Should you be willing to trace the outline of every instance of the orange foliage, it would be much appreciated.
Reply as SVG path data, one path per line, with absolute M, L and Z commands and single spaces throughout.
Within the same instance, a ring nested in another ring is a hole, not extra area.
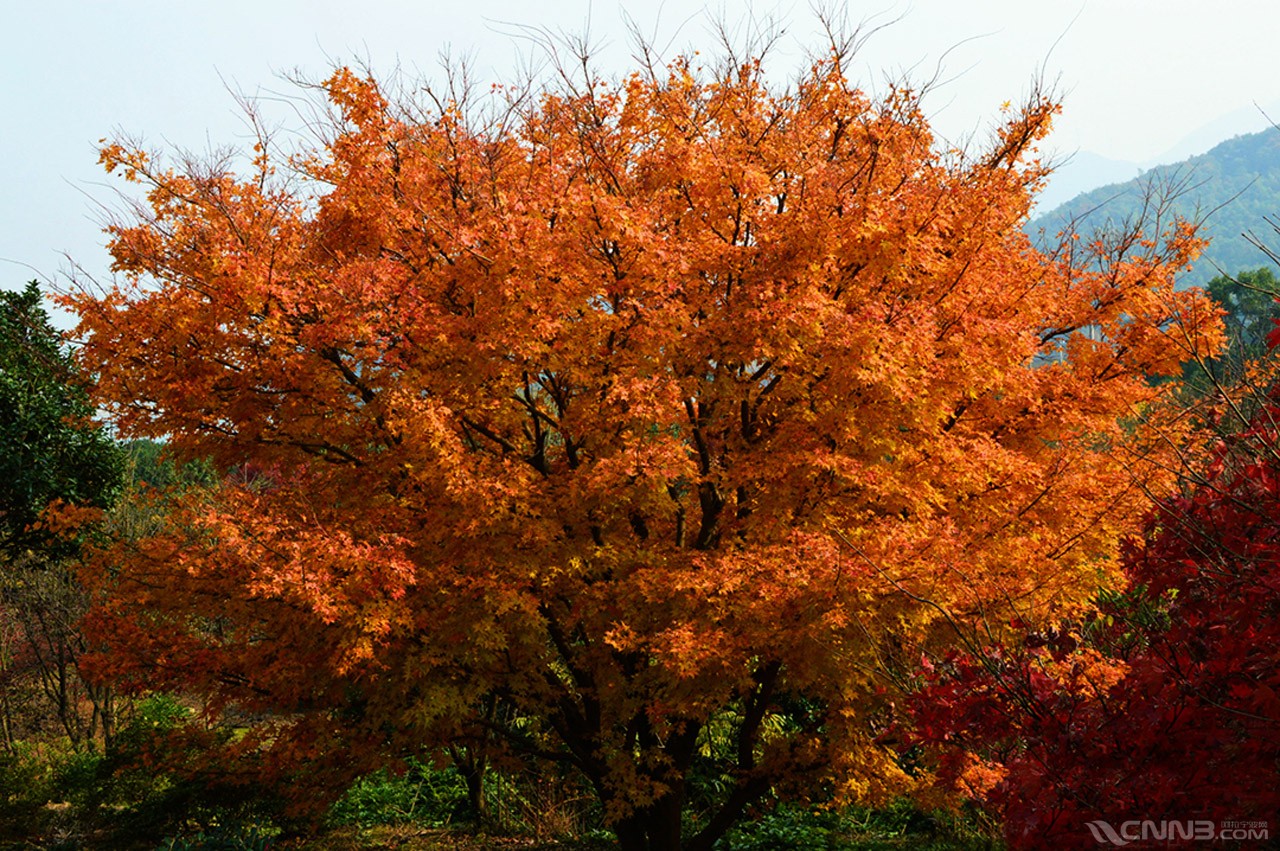
M 318 148 L 293 156 L 283 178 L 261 145 L 248 177 L 211 167 L 169 168 L 121 144 L 103 148 L 103 164 L 148 189 L 148 213 L 110 229 L 118 286 L 65 298 L 81 318 L 82 356 L 124 434 L 167 438 L 176 450 L 239 472 L 214 500 L 191 504 L 169 533 L 125 553 L 94 624 L 114 645 L 101 667 L 142 686 L 198 689 L 214 700 L 289 713 L 300 723 L 417 738 L 458 735 L 480 697 L 494 694 L 543 726 L 545 745 L 592 779 L 620 831 L 680 801 L 713 719 L 730 714 L 738 746 L 725 766 L 736 811 L 793 771 L 831 777 L 852 794 L 891 795 L 909 782 L 877 742 L 903 662 L 985 620 L 1048 617 L 1076 606 L 1113 573 L 1118 533 L 1132 528 L 1146 487 L 1160 487 L 1147 415 L 1160 394 L 1146 379 L 1218 344 L 1218 317 L 1199 292 L 1174 291 L 1172 277 L 1200 247 L 1189 228 L 1042 254 L 1021 230 L 1044 170 L 1033 156 L 1056 108 L 1040 99 L 1013 113 L 982 153 L 940 150 L 910 90 L 870 100 L 830 62 L 817 64 L 785 95 L 768 90 L 755 63 L 717 76 L 677 61 L 664 74 L 558 89 L 472 120 L 467 104 L 392 105 L 374 82 L 341 69 L 326 84 L 341 117 Z M 764 719 L 782 713 L 791 723 L 766 735 Z

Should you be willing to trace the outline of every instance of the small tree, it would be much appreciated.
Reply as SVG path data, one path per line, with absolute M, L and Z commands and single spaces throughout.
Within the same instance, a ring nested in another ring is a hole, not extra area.
M 121 453 L 93 417 L 94 409 L 83 381 L 42 306 L 40 291 L 34 281 L 22 291 L 0 293 L 0 468 L 0 604 L 22 627 L 25 656 L 66 733 L 76 745 L 100 732 L 111 735 L 112 719 L 109 690 L 85 685 L 77 675 L 77 661 L 85 648 L 76 624 L 87 602 L 68 564 L 79 547 L 78 522 L 66 512 L 108 509 L 121 491 L 123 463 Z M 78 704 L 87 697 L 93 710 L 85 719 Z M 11 706 L 7 697 L 0 705 L 7 714 Z M 10 718 L 5 717 L 5 730 L 11 730 Z
M 1260 267 L 1254 270 L 1242 271 L 1233 276 L 1219 275 L 1206 285 L 1206 292 L 1224 311 L 1225 346 L 1214 356 L 1190 362 L 1185 367 L 1185 380 L 1190 391 L 1197 395 L 1218 395 L 1237 383 L 1250 380 L 1251 369 L 1270 356 L 1266 339 L 1280 313 L 1276 300 L 1280 292 L 1280 280 L 1276 279 L 1271 267 Z
M 92 419 L 94 411 L 85 385 L 42 306 L 38 285 L 33 281 L 21 292 L 0 292 L 0 443 L 5 450 L 0 456 L 0 551 L 10 559 L 32 550 L 48 556 L 63 553 L 70 541 L 60 539 L 38 521 L 52 503 L 101 508 L 109 507 L 120 490 L 123 465 L 121 455 L 105 432 Z
M 277 767 L 296 757 L 481 739 L 484 726 L 518 750 L 575 768 L 593 789 L 625 849 L 707 848 L 765 795 L 827 786 L 846 796 L 877 798 L 909 788 L 911 780 L 879 738 L 894 712 L 895 671 L 995 613 L 1040 617 L 1079 605 L 1112 569 L 1117 535 L 1135 521 L 1143 499 L 1132 477 L 1160 477 L 1136 414 L 1160 393 L 1145 380 L 1212 346 L 1218 325 L 1201 293 L 1175 291 L 1171 277 L 1198 248 L 1190 228 L 1174 222 L 1160 241 L 1135 235 L 1039 254 L 1020 229 L 1044 171 L 1032 157 L 1056 107 L 1039 96 L 1007 115 L 988 147 L 974 154 L 939 146 L 909 89 L 873 101 L 846 80 L 836 51 L 785 92 L 771 93 L 755 60 L 704 71 L 687 59 L 610 84 L 593 78 L 476 110 L 461 97 L 393 104 L 376 82 L 339 69 L 324 86 L 336 114 L 318 146 L 288 159 L 294 183 L 278 177 L 269 139 L 258 145 L 254 173 L 241 180 L 219 163 L 167 167 L 140 150 L 108 144 L 102 162 L 148 189 L 148 206 L 110 230 L 120 286 L 66 298 L 80 316 L 84 359 L 119 427 L 238 471 L 216 501 L 202 495 L 170 531 L 115 557 L 94 627 L 114 644 L 101 665 L 134 686 L 182 688 L 282 719 L 262 740 Z M 522 724 L 504 725 L 480 710 L 496 699 Z M 697 833 L 683 837 L 680 816 L 694 801 Z

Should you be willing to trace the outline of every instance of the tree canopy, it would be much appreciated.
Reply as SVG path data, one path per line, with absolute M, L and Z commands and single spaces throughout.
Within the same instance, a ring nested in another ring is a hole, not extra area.
M 43 307 L 38 284 L 30 282 L 23 291 L 0 291 L 0 445 L 5 449 L 0 455 L 0 556 L 15 556 L 28 550 L 56 545 L 47 528 L 38 524 L 41 514 L 53 503 L 96 508 L 108 507 L 122 488 L 123 459 L 108 435 L 92 420 L 94 409 L 83 381 Z
M 1280 284 L 1271 268 L 1265 267 L 1241 271 L 1232 276 L 1220 275 L 1209 281 L 1205 288 L 1209 296 L 1222 306 L 1226 313 L 1224 321 L 1228 341 L 1221 355 L 1226 370 L 1239 373 L 1246 362 L 1263 357 L 1268 353 L 1267 337 L 1275 327 L 1275 319 L 1280 318 L 1280 307 L 1276 301 L 1280 293 Z
M 282 157 L 264 137 L 244 177 L 215 162 L 174 164 L 120 143 L 103 147 L 103 164 L 147 189 L 145 207 L 110 229 L 118 285 L 68 296 L 102 400 L 125 435 L 166 439 L 176 452 L 213 459 L 227 477 L 217 496 L 195 493 L 165 533 L 115 552 L 99 579 L 112 592 L 91 623 L 111 648 L 100 669 L 139 687 L 173 687 L 205 694 L 213 705 L 276 711 L 281 724 L 236 746 L 274 748 L 276 767 L 340 741 L 349 755 L 417 743 L 488 741 L 572 767 L 593 786 L 625 848 L 707 848 L 749 804 L 799 778 L 866 799 L 905 790 L 913 781 L 883 737 L 900 674 L 924 648 L 950 645 L 958 630 L 1072 610 L 1114 572 L 1117 542 L 1162 474 L 1147 420 L 1161 391 L 1146 380 L 1215 345 L 1221 328 L 1202 293 L 1174 291 L 1173 276 L 1199 248 L 1190 228 L 1037 252 L 1021 229 L 1043 170 L 1033 156 L 1056 108 L 1038 96 L 1009 114 L 983 150 L 948 150 L 931 135 L 916 93 L 902 87 L 874 100 L 847 81 L 836 53 L 781 92 L 768 88 L 757 61 L 703 69 L 686 59 L 611 83 L 570 78 L 533 96 L 501 88 L 484 110 L 457 97 L 393 102 L 376 81 L 340 68 L 323 87 L 336 112 L 315 146 Z M 698 833 L 681 838 L 680 812 L 699 800 Z M 480 710 L 490 700 L 511 708 L 514 726 Z

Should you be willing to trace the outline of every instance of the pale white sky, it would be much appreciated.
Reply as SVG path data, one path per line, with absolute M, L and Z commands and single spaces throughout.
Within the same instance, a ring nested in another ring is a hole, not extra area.
M 95 142 L 119 129 L 161 147 L 167 143 L 198 149 L 243 141 L 246 133 L 229 89 L 290 93 L 282 74 L 297 69 L 318 80 L 335 64 L 368 58 L 377 69 L 400 66 L 432 73 L 441 48 L 471 54 L 482 77 L 509 78 L 526 43 L 513 37 L 514 23 L 580 33 L 588 22 L 604 71 L 625 73 L 631 61 L 625 14 L 674 52 L 684 49 L 716 50 L 712 20 L 775 19 L 786 31 L 773 58 L 779 76 L 802 64 L 805 50 L 821 44 L 809 1 L 779 2 L 588 0 L 418 0 L 204 0 L 0 0 L 0 70 L 0 287 L 13 288 L 32 278 L 51 279 L 69 266 L 65 254 L 97 276 L 108 266 L 99 227 L 99 207 L 115 204 L 113 183 L 96 166 Z M 1003 100 L 1018 101 L 1040 69 L 1059 86 L 1066 107 L 1050 146 L 1139 162 L 1153 160 L 1203 126 L 1236 112 L 1233 122 L 1217 124 L 1219 137 L 1266 126 L 1252 105 L 1280 102 L 1274 47 L 1280 34 L 1280 4 L 1258 0 L 916 0 L 912 3 L 877 0 L 844 4 L 849 19 L 893 23 L 870 39 L 861 54 L 862 82 L 872 88 L 889 76 L 931 77 L 940 61 L 947 84 L 937 89 L 930 104 L 936 129 L 951 138 L 987 128 Z

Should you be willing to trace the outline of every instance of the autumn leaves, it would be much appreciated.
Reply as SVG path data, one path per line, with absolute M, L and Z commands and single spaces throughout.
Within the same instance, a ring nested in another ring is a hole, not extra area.
M 122 430 L 166 439 L 182 455 L 212 459 L 228 476 L 206 510 L 175 516 L 168 558 L 147 562 L 145 547 L 104 553 L 100 595 L 147 605 L 115 605 L 95 623 L 122 670 L 140 664 L 151 645 L 132 642 L 140 618 L 182 633 L 158 685 L 267 708 L 324 742 L 338 711 L 364 747 L 468 741 L 534 752 L 574 766 L 593 785 L 626 847 L 655 847 L 678 828 L 692 770 L 717 773 L 725 791 L 688 847 L 707 847 L 756 798 L 798 776 L 883 795 L 921 783 L 879 738 L 917 659 L 1015 615 L 1039 623 L 1075 609 L 1114 571 L 1116 548 L 1162 483 L 1159 393 L 1147 379 L 1216 344 L 1218 330 L 1202 294 L 1174 290 L 1173 275 L 1197 248 L 1193 232 L 1177 225 L 1153 241 L 1041 252 L 1020 229 L 1043 169 L 1033 158 L 1055 106 L 1036 99 L 981 152 L 948 150 L 932 136 L 911 90 L 871 101 L 829 63 L 818 64 L 784 93 L 768 88 L 756 63 L 716 73 L 683 62 L 612 85 L 593 79 L 490 104 L 389 102 L 376 82 L 339 70 L 325 87 L 339 115 L 315 146 L 280 157 L 264 143 L 250 175 L 162 165 L 115 144 L 103 161 L 147 189 L 147 209 L 110 230 L 120 283 L 105 294 L 72 293 L 86 363 Z M 522 723 L 499 728 L 477 708 L 500 700 Z M 711 728 L 734 746 L 705 748 Z

